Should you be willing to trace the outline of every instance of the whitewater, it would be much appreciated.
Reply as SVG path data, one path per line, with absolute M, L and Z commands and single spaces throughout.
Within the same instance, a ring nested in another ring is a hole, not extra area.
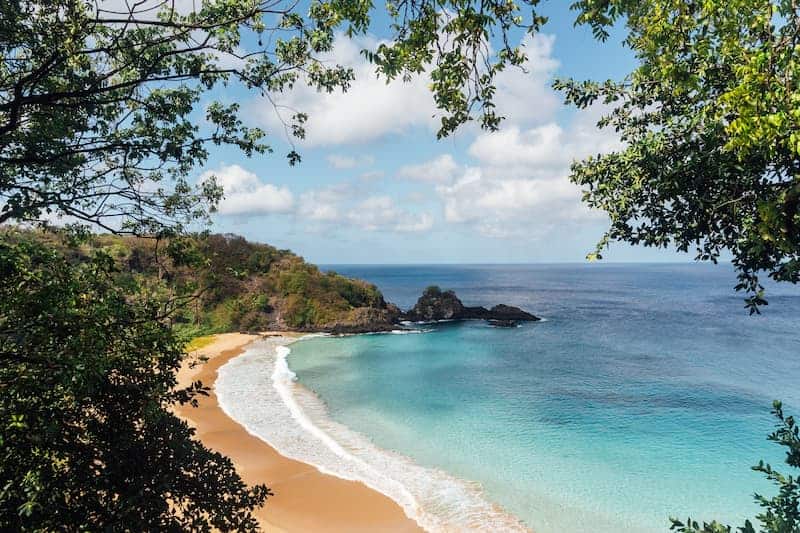
M 431 532 L 470 531 L 530 531 L 521 521 L 486 498 L 480 484 L 456 478 L 441 470 L 421 466 L 406 456 L 379 448 L 363 435 L 331 419 L 325 404 L 318 396 L 297 382 L 297 377 L 288 366 L 289 344 L 295 340 L 287 337 L 272 337 L 256 341 L 241 355 L 232 359 L 219 369 L 215 388 L 220 406 L 226 414 L 244 427 L 250 433 L 264 441 L 286 457 L 312 465 L 324 473 L 348 480 L 359 481 L 396 501 L 412 519 Z

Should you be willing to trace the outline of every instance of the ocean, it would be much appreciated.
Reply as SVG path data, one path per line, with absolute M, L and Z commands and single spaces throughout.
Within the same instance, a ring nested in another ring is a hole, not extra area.
M 338 265 L 325 268 L 376 283 L 388 300 L 409 308 L 427 285 L 453 289 L 466 305 L 514 304 L 545 319 L 515 328 L 492 328 L 482 321 L 451 322 L 416 326 L 417 333 L 307 338 L 282 349 L 280 357 L 259 352 L 257 346 L 221 369 L 217 392 L 226 411 L 289 456 L 316 464 L 323 471 L 362 481 L 392 497 L 428 529 L 444 531 L 532 529 L 537 532 L 667 532 L 670 516 L 723 521 L 736 525 L 759 512 L 752 492 L 773 493 L 773 487 L 749 467 L 764 458 L 785 471 L 782 449 L 765 439 L 773 427 L 771 400 L 782 399 L 788 412 L 800 413 L 800 288 L 767 284 L 769 305 L 760 316 L 747 316 L 731 267 L 702 264 L 598 264 L 559 265 L 371 266 Z

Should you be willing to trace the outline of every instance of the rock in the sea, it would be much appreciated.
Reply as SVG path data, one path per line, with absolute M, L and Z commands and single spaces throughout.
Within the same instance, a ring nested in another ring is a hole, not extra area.
M 413 308 L 401 316 L 402 319 L 412 321 L 433 321 L 444 320 L 477 319 L 504 321 L 539 321 L 539 318 L 516 307 L 501 304 L 488 309 L 482 306 L 472 307 L 465 307 L 453 290 L 442 291 L 438 286 L 431 286 L 426 289 Z
M 493 306 L 489 311 L 493 319 L 499 320 L 516 321 L 537 321 L 541 319 L 517 307 L 501 304 Z
M 438 286 L 431 286 L 426 288 L 414 307 L 403 316 L 404 319 L 414 321 L 428 321 L 457 319 L 463 314 L 464 308 L 463 304 L 452 290 L 442 291 Z

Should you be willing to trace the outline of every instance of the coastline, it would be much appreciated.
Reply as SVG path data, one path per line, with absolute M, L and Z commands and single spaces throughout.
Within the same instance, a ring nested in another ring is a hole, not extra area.
M 226 415 L 218 403 L 215 388 L 218 369 L 232 359 L 243 353 L 246 346 L 263 336 L 237 333 L 215 335 L 213 342 L 191 353 L 178 373 L 178 384 L 183 387 L 198 379 L 211 388 L 207 397 L 199 397 L 197 409 L 188 405 L 176 407 L 176 413 L 196 430 L 196 435 L 206 446 L 229 457 L 244 481 L 249 484 L 265 483 L 276 494 L 254 513 L 265 530 L 287 532 L 363 531 L 416 532 L 424 531 L 415 521 L 408 517 L 398 503 L 361 482 L 347 480 L 323 473 L 311 465 L 285 457 Z M 283 331 L 272 335 L 291 336 Z M 192 368 L 191 361 L 199 361 Z

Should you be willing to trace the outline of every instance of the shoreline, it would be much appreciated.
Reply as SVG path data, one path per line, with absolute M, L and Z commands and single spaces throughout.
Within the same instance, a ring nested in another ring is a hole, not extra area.
M 286 457 L 313 466 L 321 472 L 338 478 L 360 482 L 396 502 L 422 529 L 432 532 L 463 531 L 500 531 L 530 533 L 530 528 L 486 496 L 480 483 L 458 478 L 441 469 L 418 464 L 410 457 L 379 447 L 368 437 L 333 419 L 328 412 L 328 406 L 312 391 L 304 387 L 288 364 L 287 358 L 292 350 L 291 339 L 276 339 L 264 338 L 249 345 L 242 355 L 231 359 L 219 368 L 215 387 L 222 410 L 251 434 L 261 439 Z
M 196 437 L 210 448 L 230 458 L 244 481 L 250 485 L 264 483 L 275 493 L 263 507 L 253 512 L 265 530 L 291 533 L 295 532 L 357 531 L 418 532 L 424 531 L 414 520 L 408 517 L 397 502 L 359 481 L 351 481 L 323 473 L 311 465 L 285 457 L 264 441 L 250 433 L 226 414 L 219 404 L 215 390 L 218 369 L 232 359 L 243 353 L 248 344 L 264 336 L 236 333 L 215 335 L 213 342 L 191 353 L 178 373 L 178 387 L 186 386 L 193 381 L 199 380 L 211 388 L 207 397 L 199 397 L 197 409 L 188 405 L 176 407 L 176 414 L 196 429 Z M 276 332 L 267 335 L 291 337 L 292 333 Z M 208 359 L 191 367 L 191 361 L 197 361 L 199 357 Z

